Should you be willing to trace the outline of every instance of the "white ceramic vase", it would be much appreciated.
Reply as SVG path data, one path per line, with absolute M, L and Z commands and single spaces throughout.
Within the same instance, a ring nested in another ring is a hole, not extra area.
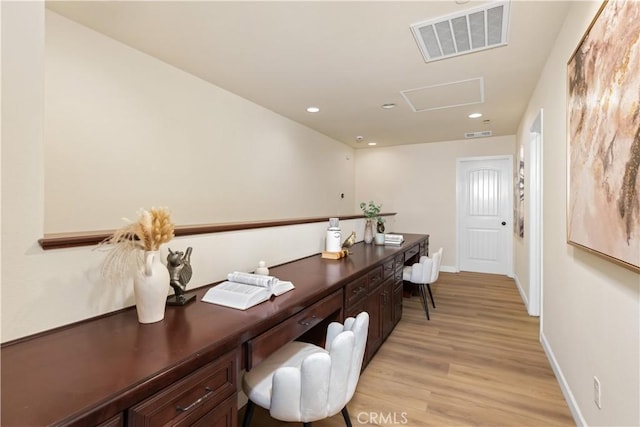
M 374 238 L 373 231 L 373 219 L 366 219 L 365 222 L 364 237 L 363 237 L 365 244 L 370 244 L 372 243 Z
M 140 272 L 138 272 L 134 281 L 134 290 L 136 305 L 138 319 L 140 323 L 154 323 L 164 319 L 165 312 L 166 300 L 169 290 L 170 276 L 167 268 L 161 261 L 159 251 L 145 251 L 144 258 L 144 266 Z

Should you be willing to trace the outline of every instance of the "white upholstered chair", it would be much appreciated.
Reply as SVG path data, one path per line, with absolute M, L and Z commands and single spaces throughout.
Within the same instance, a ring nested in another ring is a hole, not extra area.
M 269 410 L 271 416 L 276 419 L 289 422 L 302 422 L 304 426 L 310 426 L 311 422 L 327 418 L 342 412 L 346 425 L 352 427 L 346 405 L 353 396 L 358 382 L 363 361 L 368 331 L 369 317 L 368 312 L 362 312 L 355 317 L 347 318 L 343 325 L 335 321 L 328 326 L 325 348 L 311 344 L 295 341 L 285 345 L 244 375 L 242 383 L 243 390 L 249 399 L 242 427 L 249 427 L 255 404 Z
M 441 248 L 433 254 L 431 258 L 421 255 L 419 263 L 416 263 L 411 266 L 404 267 L 403 272 L 403 281 L 413 284 L 418 286 L 422 299 L 427 319 L 430 319 L 429 315 L 428 302 L 426 294 L 425 287 L 428 292 L 432 302 L 433 308 L 436 308 L 430 285 L 438 280 L 443 249 Z

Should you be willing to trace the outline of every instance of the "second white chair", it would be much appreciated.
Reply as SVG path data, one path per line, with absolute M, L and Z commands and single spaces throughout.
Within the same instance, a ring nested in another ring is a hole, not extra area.
M 420 256 L 420 263 L 415 263 L 411 266 L 404 267 L 403 272 L 403 281 L 413 284 L 418 286 L 422 299 L 427 319 L 430 319 L 429 315 L 428 302 L 426 294 L 425 287 L 428 292 L 432 302 L 433 308 L 436 308 L 431 289 L 431 284 L 437 281 L 439 274 L 443 248 L 441 248 L 430 258 L 426 256 Z
M 362 312 L 355 317 L 347 318 L 343 324 L 332 322 L 327 329 L 325 349 L 312 344 L 294 341 L 285 345 L 244 375 L 242 384 L 243 390 L 249 399 L 242 427 L 249 427 L 255 403 L 269 411 L 272 417 L 281 421 L 302 422 L 304 426 L 310 426 L 311 422 L 333 416 L 341 411 L 347 426 L 352 427 L 346 405 L 353 396 L 358 382 L 363 361 L 368 332 L 369 316 L 367 312 Z

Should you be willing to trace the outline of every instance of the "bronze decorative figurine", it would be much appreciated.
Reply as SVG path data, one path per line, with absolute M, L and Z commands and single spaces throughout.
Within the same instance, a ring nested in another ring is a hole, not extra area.
M 192 247 L 188 247 L 185 254 L 181 251 L 173 251 L 169 248 L 169 253 L 167 257 L 167 266 L 170 277 L 170 284 L 176 293 L 174 295 L 167 298 L 167 305 L 174 305 L 183 306 L 195 299 L 195 295 L 185 296 L 186 286 L 192 276 L 192 268 L 190 262 Z
M 342 249 L 345 253 L 345 255 L 347 255 L 351 254 L 350 249 L 356 242 L 356 234 L 354 230 L 345 240 L 342 244 Z
M 356 234 L 354 230 L 342 243 L 340 251 L 323 251 L 321 257 L 329 259 L 340 259 L 347 256 L 351 254 L 350 249 L 356 242 Z

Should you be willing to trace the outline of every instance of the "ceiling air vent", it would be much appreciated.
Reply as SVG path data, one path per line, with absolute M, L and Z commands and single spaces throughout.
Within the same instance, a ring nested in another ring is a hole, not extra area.
M 469 132 L 465 133 L 465 138 L 469 139 L 473 138 L 477 138 L 488 137 L 492 135 L 492 131 L 489 130 L 487 131 Z
M 459 13 L 430 20 L 411 25 L 411 29 L 423 56 L 426 62 L 434 61 L 445 58 L 506 45 L 507 41 L 509 10 L 509 1 L 502 1 L 489 3 L 477 8 L 467 10 Z

